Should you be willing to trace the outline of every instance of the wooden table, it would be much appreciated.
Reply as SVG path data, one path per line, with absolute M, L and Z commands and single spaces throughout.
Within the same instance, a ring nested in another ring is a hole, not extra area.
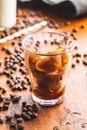
M 36 11 L 32 9 L 31 10 L 25 9 L 20 9 L 19 12 L 20 15 L 18 15 L 19 20 L 21 20 L 21 11 L 25 12 L 25 15 L 27 11 L 27 18 L 28 18 L 32 20 L 37 20 L 45 18 L 52 19 L 53 19 L 57 22 L 55 23 L 61 24 L 61 27 L 60 27 L 55 30 L 54 28 L 50 28 L 50 30 L 48 27 L 44 29 L 44 30 L 60 31 L 60 30 L 64 31 L 68 30 L 66 31 L 72 32 L 72 31 L 75 27 L 77 30 L 78 31 L 74 33 L 76 38 L 75 43 L 78 48 L 74 50 L 74 54 L 78 53 L 82 54 L 80 58 L 77 57 L 73 58 L 73 64 L 75 64 L 75 67 L 71 69 L 71 71 L 68 80 L 66 90 L 64 96 L 64 102 L 59 105 L 57 105 L 53 107 L 40 107 L 39 114 L 38 112 L 38 116 L 36 119 L 29 121 L 23 123 L 25 127 L 25 130 L 87 130 L 87 84 L 87 65 L 84 65 L 83 62 L 84 58 L 84 54 L 87 54 L 87 16 L 76 18 L 71 19 L 62 17 L 61 16 L 54 13 L 55 12 L 50 12 L 46 13 L 46 11 L 42 11 L 42 14 L 38 14 L 41 16 L 37 16 L 32 13 L 36 12 Z M 1 86 L 7 90 L 6 94 L 3 95 L 4 97 L 9 96 L 10 93 L 12 93 L 23 96 L 22 97 L 18 104 L 10 104 L 9 110 L 4 111 L 0 111 L 0 114 L 3 119 L 4 119 L 5 115 L 9 115 L 14 113 L 16 112 L 20 112 L 21 103 L 22 101 L 26 101 L 30 104 L 32 103 L 31 94 L 30 90 L 29 92 L 30 85 L 27 90 L 25 90 L 13 92 L 11 90 L 6 83 L 7 79 L 6 76 L 0 76 L 0 86 Z M 11 45 L 12 41 L 9 41 L 7 43 L 3 44 L 0 45 L 0 59 L 2 60 L 2 64 L 4 61 L 4 57 L 6 57 L 6 54 L 2 49 L 4 46 L 11 49 L 12 53 L 14 49 L 14 46 Z M 0 129 L 3 130 L 9 130 L 9 125 L 5 123 L 1 124 L 0 125 Z M 21 39 L 22 41 L 23 36 L 22 38 L 14 39 L 13 41 L 16 41 L 16 45 L 18 48 L 18 39 Z M 70 21 L 70 25 L 65 25 L 66 21 Z M 0 66 L 0 70 L 4 69 L 3 68 L 3 64 Z M 80 63 L 78 63 L 77 64 L 76 59 L 79 59 Z M 18 71 L 15 75 L 20 75 Z M 86 27 L 81 28 L 81 25 L 83 25 Z M 30 16 L 28 12 L 32 12 Z M 86 58 L 86 63 L 87 61 L 87 56 Z M 25 19 L 27 19 L 26 18 L 24 15 Z

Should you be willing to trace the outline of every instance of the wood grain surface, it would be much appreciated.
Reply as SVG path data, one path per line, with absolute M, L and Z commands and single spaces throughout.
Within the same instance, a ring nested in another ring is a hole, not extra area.
M 36 15 L 36 10 L 30 9 L 32 10 L 26 9 L 19 9 L 19 12 L 17 18 L 20 22 L 22 18 L 21 19 L 22 14 L 27 14 L 26 18 L 32 23 L 35 20 L 43 20 L 44 18 L 48 18 L 49 20 L 53 19 L 52 20 L 56 21 L 56 23 L 61 25 L 60 27 L 56 29 L 47 27 L 43 30 L 46 31 L 51 30 L 56 32 L 61 31 L 67 31 L 71 33 L 73 29 L 77 29 L 77 32 L 74 33 L 76 38 L 75 42 L 77 49 L 74 50 L 74 55 L 78 53 L 82 54 L 80 58 L 76 57 L 73 58 L 73 64 L 75 64 L 75 67 L 71 69 L 67 84 L 66 90 L 64 96 L 64 102 L 59 105 L 57 105 L 53 107 L 40 107 L 39 111 L 38 116 L 37 118 L 26 122 L 24 120 L 23 123 L 25 127 L 25 130 L 87 130 L 87 65 L 84 65 L 83 62 L 84 58 L 84 54 L 87 54 L 87 16 L 75 18 L 67 18 L 59 16 L 53 12 L 52 11 L 47 13 L 46 11 L 38 11 L 42 14 L 38 14 L 41 16 Z M 6 83 L 7 79 L 6 76 L 0 76 L 0 86 L 6 89 L 7 90 L 6 94 L 2 95 L 5 97 L 9 97 L 9 94 L 13 93 L 18 95 L 21 95 L 21 99 L 18 103 L 14 104 L 10 103 L 9 110 L 1 111 L 0 112 L 1 117 L 5 120 L 5 116 L 8 115 L 12 115 L 16 112 L 20 113 L 21 109 L 21 102 L 25 100 L 28 104 L 32 104 L 31 92 L 28 90 L 30 90 L 30 86 L 26 86 L 29 89 L 20 91 L 12 92 L 11 90 Z M 11 45 L 12 41 L 9 41 L 3 44 L 0 44 L 0 59 L 2 63 L 1 67 L 0 65 L 0 70 L 4 70 L 4 59 L 7 55 L 9 57 L 2 49 L 4 46 L 8 48 L 13 52 L 14 52 L 14 47 L 18 47 L 18 42 L 21 41 L 21 43 L 24 36 L 23 35 L 22 37 L 17 39 L 12 40 L 16 42 L 16 45 L 14 46 Z M 9 130 L 9 123 L 8 125 L 5 121 L 3 124 L 0 124 L 0 130 Z M 22 75 L 17 71 L 14 76 L 19 76 L 23 77 L 23 75 Z M 66 21 L 70 21 L 70 25 L 65 25 Z M 79 63 L 76 62 L 76 59 L 79 59 Z M 80 26 L 84 25 L 84 27 L 83 28 Z M 86 58 L 86 63 L 87 61 L 87 56 Z M 33 15 L 34 13 L 35 11 L 35 15 Z M 1 31 L 0 34 L 1 36 Z

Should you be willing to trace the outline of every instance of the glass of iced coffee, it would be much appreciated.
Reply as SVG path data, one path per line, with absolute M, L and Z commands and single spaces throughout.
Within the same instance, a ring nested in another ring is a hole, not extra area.
M 63 33 L 44 32 L 39 32 L 41 33 L 35 33 L 31 34 L 24 39 L 22 43 L 23 49 L 24 47 L 25 57 L 25 62 L 28 74 L 30 75 L 32 90 L 32 95 L 33 101 L 34 101 L 39 104 L 45 106 L 52 106 L 58 104 L 63 101 L 63 96 L 65 91 L 66 85 L 66 79 L 72 63 L 72 52 L 74 48 L 74 44 L 73 39 L 69 36 Z

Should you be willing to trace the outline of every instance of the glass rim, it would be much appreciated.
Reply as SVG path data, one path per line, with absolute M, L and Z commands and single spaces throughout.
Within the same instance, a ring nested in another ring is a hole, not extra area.
M 69 38 L 70 40 L 71 38 L 72 44 L 71 48 L 70 48 L 63 52 L 59 52 L 54 54 L 50 54 L 40 53 L 35 53 L 26 48 L 25 43 L 25 42 L 30 36 L 35 35 L 34 33 L 32 33 L 25 37 L 22 42 L 22 46 L 24 50 L 30 54 L 36 55 L 47 56 L 52 56 L 59 55 L 63 54 L 68 53 L 74 50 L 75 46 L 75 40 L 70 36 L 62 32 L 37 32 L 36 34 L 41 34 L 46 33 L 51 34 L 49 33 L 54 34 L 64 36 Z

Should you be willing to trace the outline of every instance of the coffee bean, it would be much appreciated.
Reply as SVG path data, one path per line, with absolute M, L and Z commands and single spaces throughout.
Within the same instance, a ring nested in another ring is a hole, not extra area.
M 14 70 L 12 70 L 11 69 L 10 74 L 14 74 Z
M 11 76 L 9 72 L 7 71 L 2 72 L 8 77 L 10 77 Z
M 28 111 L 33 112 L 33 110 L 31 106 L 30 108 L 29 106 Z
M 15 71 L 16 69 L 17 71 L 17 67 L 13 66 L 11 69 Z
M 17 123 L 15 122 L 11 122 L 10 127 L 11 128 L 16 128 Z
M 22 112 L 27 112 L 27 108 L 25 106 L 22 110 Z
M 3 106 L 0 106 L 0 110 L 3 110 Z
M 14 103 L 18 103 L 21 98 L 21 96 L 14 96 L 12 99 L 13 104 Z
M 2 90 L 2 87 L 0 85 L 0 90 Z
M 21 116 L 19 113 L 15 113 L 14 116 L 14 118 L 20 118 Z
M 22 118 L 18 118 L 17 121 L 17 123 L 22 123 Z
M 25 78 L 27 81 L 30 86 L 31 84 L 29 79 L 26 75 Z
M 72 64 L 72 68 L 75 68 L 75 64 Z
M 37 114 L 35 113 L 33 113 L 30 115 L 31 119 L 35 119 L 37 116 Z
M 82 29 L 86 27 L 85 25 L 81 25 L 80 28 Z
M 21 42 L 18 42 L 18 45 L 21 46 L 22 46 Z
M 21 86 L 17 86 L 17 90 L 21 91 L 23 88 Z
M 0 93 L 0 102 L 4 101 L 3 100 L 3 97 Z
M 3 106 L 3 110 L 8 110 L 9 109 L 9 105 L 5 104 Z
M 3 48 L 2 46 L 2 51 L 5 51 L 6 49 L 5 45 Z
M 80 60 L 78 59 L 76 59 L 76 63 L 80 63 Z
M 22 87 L 23 90 L 26 90 L 27 88 L 24 84 Z
M 20 63 L 20 67 L 23 67 L 24 66 L 24 62 L 22 60 Z
M 0 118 L 0 124 L 3 124 L 4 120 Z
M 20 124 L 21 125 L 17 125 L 17 130 L 24 130 L 24 126 Z
M 30 92 L 32 92 L 32 87 L 30 87 Z
M 84 60 L 82 61 L 83 65 L 87 66 L 87 60 Z
M 21 72 L 22 74 L 26 74 L 26 70 L 21 68 L 20 67 L 19 72 Z
M 27 103 L 25 101 L 23 102 L 22 103 L 22 107 L 25 107 Z
M 78 48 L 76 45 L 74 49 L 77 50 Z
M 31 118 L 29 115 L 25 114 L 23 117 L 24 121 L 29 121 Z
M 22 118 L 24 118 L 26 114 L 26 112 L 22 112 L 21 115 Z
M 85 57 L 83 58 L 87 58 L 87 54 L 82 55 Z
M 13 46 L 17 43 L 13 41 L 14 42 L 11 42 L 12 47 Z
M 32 106 L 32 108 L 34 112 L 38 112 L 39 108 L 38 104 L 34 103 Z
M 29 109 L 27 110 L 32 109 L 32 105 L 28 104 L 27 103 L 26 108 Z
M 10 94 L 10 98 L 12 99 L 17 95 L 14 94 Z
M 59 127 L 58 126 L 54 126 L 53 129 L 54 130 L 59 130 Z
M 8 49 L 5 50 L 6 54 L 10 55 L 11 54 L 12 54 L 10 50 Z
M 14 85 L 11 90 L 13 91 L 13 92 L 17 90 L 17 89 Z
M 5 95 L 6 91 L 3 87 L 2 92 L 3 95 L 4 93 Z
M 6 117 L 5 115 L 6 121 L 11 121 L 13 117 L 13 116 L 10 115 L 6 115 Z
M 78 31 L 77 27 L 76 29 L 75 27 L 72 31 L 72 32 L 77 33 Z
M 9 105 L 10 103 L 10 101 L 4 101 L 4 104 Z
M 81 54 L 77 53 L 73 56 L 77 57 L 81 57 Z

